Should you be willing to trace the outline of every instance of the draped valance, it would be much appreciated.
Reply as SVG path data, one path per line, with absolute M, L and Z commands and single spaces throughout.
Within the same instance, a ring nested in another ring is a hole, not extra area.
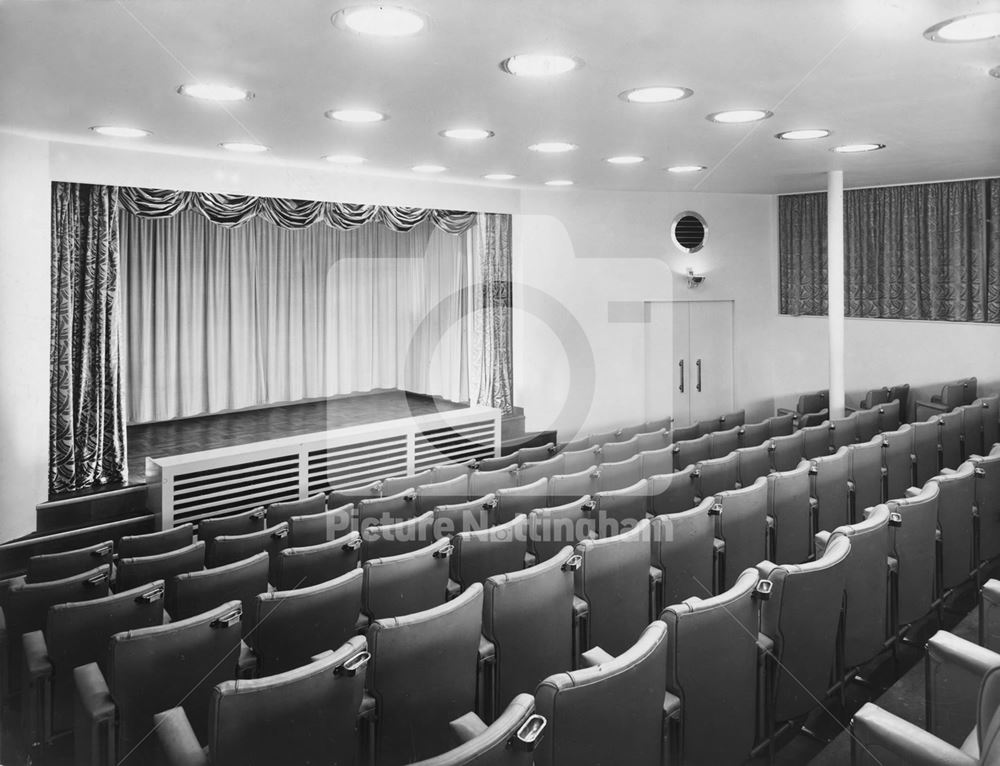
M 119 187 L 119 200 L 122 207 L 133 215 L 144 218 L 170 218 L 185 210 L 197 211 L 215 224 L 228 227 L 237 227 L 258 216 L 277 226 L 288 229 L 306 228 L 320 221 L 339 230 L 352 230 L 374 221 L 396 232 L 406 232 L 428 219 L 439 229 L 450 234 L 462 234 L 476 222 L 476 212 L 392 206 L 327 202 L 230 194 L 128 187 Z

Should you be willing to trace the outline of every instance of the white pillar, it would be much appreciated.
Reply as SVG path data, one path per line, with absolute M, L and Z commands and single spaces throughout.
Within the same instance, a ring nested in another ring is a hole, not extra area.
M 843 202 L 843 171 L 834 170 L 828 172 L 827 209 L 828 297 L 829 373 L 830 417 L 840 417 L 844 415 L 845 392 L 844 387 L 844 339 L 845 331 L 844 308 L 844 225 Z

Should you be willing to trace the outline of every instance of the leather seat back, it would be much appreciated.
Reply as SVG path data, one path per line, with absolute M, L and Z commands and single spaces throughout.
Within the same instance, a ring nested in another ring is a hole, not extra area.
M 848 448 L 843 447 L 834 454 L 810 460 L 811 496 L 816 500 L 817 510 L 817 526 L 819 530 L 830 530 L 849 523 L 850 503 L 849 477 L 850 459 Z
M 766 420 L 759 423 L 746 424 L 741 427 L 740 432 L 740 446 L 744 448 L 751 447 L 755 447 L 763 444 L 771 438 L 771 427 L 769 421 Z
M 824 421 L 816 425 L 804 427 L 800 429 L 802 436 L 802 447 L 803 457 L 808 460 L 830 454 L 830 434 L 828 421 Z
M 669 433 L 673 426 L 673 419 L 670 415 L 666 417 L 645 422 L 643 427 L 645 432 L 650 432 L 662 429 Z
M 377 525 L 367 525 L 361 528 L 360 532 L 362 543 L 360 560 L 365 561 L 372 559 L 396 556 L 423 548 L 433 540 L 434 510 L 428 510 L 415 518 L 393 524 Z
M 449 568 L 448 560 L 452 547 L 449 538 L 443 538 L 424 547 L 401 555 L 372 559 L 363 563 L 363 612 L 372 619 L 399 616 L 432 608 L 445 602 Z
M 890 401 L 880 405 L 876 408 L 879 414 L 879 432 L 894 431 L 898 429 L 903 421 L 901 417 L 901 403 L 899 399 L 890 399 Z
M 695 439 L 702 435 L 698 423 L 681 427 L 674 426 L 671 433 L 673 443 L 675 444 L 681 441 L 686 441 Z
M 349 505 L 357 506 L 362 501 L 381 497 L 383 493 L 383 481 L 374 481 L 365 485 L 347 488 L 341 488 L 330 491 L 327 496 L 327 508 L 331 509 Z
M 636 642 L 613 659 L 596 666 L 552 675 L 544 679 L 535 691 L 536 709 L 548 722 L 546 733 L 535 753 L 535 765 L 540 766 L 556 766 L 560 764 L 628 764 L 632 766 L 659 766 L 663 761 L 663 699 L 666 676 L 667 629 L 663 622 L 653 621 Z
M 820 390 L 818 391 L 800 395 L 796 405 L 796 411 L 801 414 L 817 412 L 821 410 L 829 408 L 829 390 Z
M 667 607 L 659 618 L 667 625 L 666 689 L 681 699 L 679 752 L 683 763 L 700 764 L 738 764 L 747 760 L 756 735 L 757 661 L 757 607 L 752 596 L 758 581 L 756 569 L 749 569 L 740 574 L 731 588 L 716 596 L 705 598 L 693 597 Z M 719 736 L 719 715 L 722 710 L 725 716 L 725 736 Z
M 632 528 L 640 521 L 646 519 L 649 500 L 648 481 L 641 479 L 632 485 L 621 489 L 599 492 L 593 498 L 595 505 L 593 516 L 595 523 L 593 527 L 598 537 L 605 537 L 618 534 L 623 531 Z
M 546 460 L 553 456 L 556 447 L 552 441 L 545 444 L 531 447 L 523 447 L 518 450 L 516 454 L 516 463 L 522 463 L 542 461 Z
M 368 670 L 367 687 L 376 704 L 375 762 L 381 766 L 396 766 L 443 752 L 451 747 L 449 723 L 475 708 L 478 658 L 484 605 L 482 585 L 474 584 L 458 597 L 435 608 L 402 617 L 379 619 L 368 629 L 368 642 L 372 658 Z
M 593 433 L 590 436 L 590 444 L 597 447 L 602 447 L 606 444 L 610 444 L 619 442 L 621 433 L 619 429 L 611 430 Z
M 281 551 L 288 547 L 288 522 L 283 522 L 277 525 L 260 531 L 243 535 L 221 536 L 214 539 L 207 552 L 206 563 L 208 567 L 215 567 L 241 560 L 263 551 L 268 553 L 270 561 L 269 581 L 276 578 L 277 559 Z
M 899 384 L 890 386 L 889 400 L 891 402 L 895 400 L 899 402 L 899 414 L 901 422 L 909 422 L 910 418 L 909 398 L 910 388 L 910 384 Z
M 887 503 L 891 511 L 899 513 L 902 518 L 901 525 L 892 529 L 890 537 L 893 554 L 898 562 L 897 585 L 897 617 L 899 625 L 907 625 L 924 616 L 931 608 L 935 595 L 935 584 L 939 486 L 935 483 L 928 483 L 916 496 L 892 500 Z
M 961 438 L 963 460 L 973 455 L 981 455 L 984 449 L 983 440 L 983 417 L 985 411 L 981 399 L 978 399 L 970 405 L 963 406 L 960 410 L 962 415 L 962 431 Z
M 521 461 L 518 452 L 514 452 L 505 455 L 485 457 L 473 462 L 474 469 L 489 472 L 514 467 Z M 444 481 L 455 477 L 455 475 L 447 476 L 438 476 L 435 470 L 434 477 L 434 481 Z
M 880 436 L 863 443 L 851 445 L 848 449 L 850 458 L 849 465 L 849 477 L 852 489 L 852 510 L 851 521 L 857 521 L 863 518 L 864 510 L 883 502 L 884 496 L 883 450 Z
M 614 536 L 582 540 L 576 549 L 582 560 L 580 568 L 576 570 L 574 579 L 576 595 L 589 604 L 587 620 L 585 645 L 592 648 L 598 646 L 610 654 L 616 655 L 624 651 L 633 644 L 649 621 L 649 549 L 651 537 L 649 520 L 643 519 L 631 529 Z
M 696 505 L 696 486 L 694 478 L 695 466 L 690 465 L 679 471 L 665 474 L 653 475 L 647 479 L 647 488 L 649 496 L 649 512 L 654 516 L 684 512 L 689 510 Z
M 390 524 L 408 520 L 413 518 L 416 512 L 415 489 L 409 488 L 394 494 L 382 497 L 363 500 L 356 504 L 356 515 L 355 526 L 358 530 L 370 524 Z
M 710 458 L 710 436 L 706 434 L 697 438 L 681 441 L 674 441 L 674 469 L 678 470 Z
M 586 507 L 590 500 L 590 495 L 585 495 L 565 504 L 531 511 L 528 516 L 529 523 L 528 540 L 529 551 L 534 554 L 538 563 L 546 561 L 560 553 L 565 546 L 575 547 L 581 540 L 590 535 L 593 524 Z
M 432 469 L 426 469 L 415 474 L 391 477 L 386 478 L 381 481 L 381 493 L 383 497 L 397 495 L 406 491 L 414 492 L 419 486 L 435 482 L 434 473 Z
M 605 492 L 619 490 L 629 487 L 642 480 L 642 460 L 638 455 L 634 455 L 630 458 L 619 462 L 601 462 L 597 468 L 597 492 Z
M 792 434 L 771 439 L 770 446 L 772 468 L 777 471 L 786 471 L 794 469 L 804 457 L 804 435 L 802 431 L 797 431 Z
M 199 521 L 197 532 L 197 539 L 209 545 L 212 540 L 221 535 L 240 535 L 259 531 L 265 528 L 266 522 L 267 510 L 261 506 L 241 513 L 223 516 L 206 518 Z
M 463 476 L 468 477 L 473 469 L 471 461 L 470 463 L 450 463 L 433 466 L 431 469 L 433 481 L 436 483 L 451 480 Z M 514 456 L 506 456 L 515 458 L 514 463 L 518 462 L 516 453 Z
M 514 465 L 507 468 L 491 471 L 485 471 L 479 470 L 469 473 L 467 478 L 468 484 L 466 492 L 469 499 L 475 499 L 495 492 L 499 489 L 516 487 L 518 483 L 518 467 Z
M 982 450 L 977 454 L 981 455 L 990 451 L 995 443 L 1000 442 L 1000 393 L 989 396 L 981 397 L 978 401 L 982 409 Z
M 268 675 L 288 670 L 307 663 L 311 657 L 347 641 L 356 631 L 362 600 L 363 573 L 359 568 L 330 581 L 293 590 L 259 593 L 255 599 L 255 630 L 251 637 L 251 642 L 258 660 L 258 670 L 261 675 Z
M 975 470 L 971 462 L 963 462 L 954 473 L 940 474 L 930 480 L 929 484 L 936 484 L 939 490 L 938 507 L 938 518 L 941 585 L 943 590 L 949 590 L 968 580 L 975 567 L 973 545 L 975 494 Z
M 995 446 L 988 456 L 976 458 L 971 461 L 974 465 L 976 476 L 975 484 L 976 502 L 979 514 L 979 556 L 984 562 L 1000 556 L 1000 451 Z
M 351 532 L 341 537 L 319 545 L 288 548 L 281 551 L 278 557 L 274 586 L 279 590 L 286 590 L 315 585 L 338 577 L 357 568 L 359 563 L 361 542 L 359 533 Z
M 913 443 L 913 438 L 910 425 L 904 424 L 896 430 L 881 433 L 883 445 L 883 463 L 886 473 L 886 499 L 903 497 L 907 489 L 913 485 L 914 478 L 913 473 L 914 466 L 912 453 Z
M 665 475 L 673 472 L 673 451 L 672 446 L 666 446 L 658 449 L 643 451 L 639 455 L 642 462 L 642 476 L 647 479 L 657 475 Z
M 179 574 L 166 581 L 165 609 L 173 620 L 185 619 L 215 608 L 220 604 L 234 599 L 239 600 L 244 614 L 242 625 L 244 636 L 251 629 L 254 600 L 257 594 L 268 591 L 269 557 L 265 551 L 245 559 L 215 568 Z
M 192 524 L 184 524 L 162 531 L 139 535 L 123 536 L 119 541 L 117 551 L 119 558 L 128 558 L 155 555 L 175 550 L 189 546 L 194 540 L 194 529 Z
M 416 513 L 421 514 L 431 510 L 436 506 L 464 502 L 469 499 L 469 491 L 470 476 L 460 476 L 448 481 L 429 483 L 417 487 L 415 492 L 416 500 Z M 512 475 L 504 469 L 504 473 L 512 477 Z M 514 486 L 513 481 L 509 486 Z
M 753 485 L 737 490 L 731 490 L 716 494 L 712 509 L 716 522 L 716 536 L 725 542 L 724 566 L 720 589 L 729 589 L 743 570 L 753 566 L 767 557 L 767 511 L 768 485 L 766 477 L 761 477 Z
M 536 483 L 542 479 L 546 480 L 552 476 L 566 473 L 564 453 L 560 453 L 542 461 L 528 462 L 520 466 L 517 476 L 518 487 L 522 487 Z
M 696 465 L 694 473 L 696 491 L 698 496 L 703 498 L 724 491 L 735 489 L 738 484 L 738 464 L 739 456 L 735 451 L 730 454 L 722 457 L 699 461 Z
M 520 691 L 533 688 L 551 673 L 567 671 L 573 667 L 573 637 L 574 593 L 573 570 L 579 561 L 568 544 L 555 556 L 529 569 L 489 577 L 484 586 L 483 635 L 495 645 L 496 659 L 494 710 L 503 709 Z
M 273 527 L 287 521 L 293 516 L 309 515 L 323 512 L 326 508 L 326 497 L 324 493 L 320 492 L 301 500 L 273 503 L 267 506 L 266 522 L 268 527 Z
M 476 582 L 483 583 L 490 576 L 524 569 L 528 546 L 528 517 L 520 514 L 509 522 L 475 531 L 466 531 L 456 534 L 452 539 L 455 549 L 450 562 L 451 579 L 460 584 L 463 589 Z
M 889 389 L 882 386 L 882 388 L 868 390 L 865 397 L 860 401 L 860 409 L 876 409 L 880 405 L 887 402 L 889 397 Z
M 939 442 L 941 450 L 941 457 L 942 467 L 956 469 L 963 459 L 962 452 L 962 440 L 963 414 L 962 409 L 960 408 L 951 412 L 940 415 L 935 418 L 939 426 Z
M 637 455 L 640 450 L 639 440 L 638 437 L 633 437 L 627 441 L 617 442 L 610 442 L 602 445 L 600 456 L 600 461 L 611 463 L 625 461 Z
M 557 475 L 550 478 L 548 482 L 548 506 L 562 505 L 585 495 L 590 495 L 596 492 L 598 488 L 598 476 L 597 466 L 594 465 L 572 474 Z
M 706 499 L 697 507 L 681 513 L 655 516 L 651 523 L 651 564 L 663 571 L 662 598 L 658 608 L 678 603 L 691 596 L 706 597 L 713 593 L 713 555 L 715 531 L 715 522 L 710 512 L 716 500 L 712 497 Z
M 709 451 L 710 459 L 725 457 L 740 447 L 740 425 L 734 425 L 726 429 L 713 432 L 709 435 Z
M 914 471 L 915 485 L 921 486 L 938 472 L 940 468 L 940 426 L 934 420 L 914 422 L 911 427 L 911 433 L 913 438 L 912 453 L 914 455 L 915 467 Z
M 493 515 L 493 523 L 498 524 L 507 523 L 519 514 L 528 515 L 532 510 L 546 507 L 548 500 L 548 477 L 542 477 L 529 484 L 523 483 L 516 488 L 501 490 L 496 493 L 497 499 L 497 506 Z
M 803 459 L 797 467 L 791 470 L 773 473 L 767 476 L 767 513 L 773 520 L 773 549 L 770 555 L 777 561 L 791 563 L 801 563 L 808 560 L 812 547 L 810 479 L 810 462 Z
M 106 565 L 111 565 L 113 560 L 113 542 L 109 540 L 83 548 L 56 553 L 35 555 L 30 557 L 27 564 L 26 583 L 38 583 L 67 578 Z
M 288 547 L 300 547 L 318 545 L 344 535 L 351 531 L 352 520 L 355 510 L 353 504 L 347 504 L 340 507 L 313 514 L 293 516 L 288 519 L 289 526 Z
M 768 434 L 769 438 L 775 438 L 781 436 L 791 435 L 793 433 L 795 421 L 794 414 L 790 413 L 789 414 L 773 416 L 766 421 L 768 424 Z
M 742 447 L 737 450 L 738 459 L 737 460 L 738 476 L 740 484 L 744 486 L 750 486 L 759 478 L 767 475 L 772 470 L 770 445 L 769 440 L 765 441 L 754 446 Z
M 481 529 L 490 526 L 491 518 L 497 505 L 496 494 L 489 493 L 466 502 L 448 505 L 440 505 L 434 508 L 433 512 L 434 524 L 434 533 L 436 537 L 444 535 L 450 536 L 463 531 Z
M 858 434 L 856 414 L 857 413 L 837 418 L 830 418 L 830 441 L 832 449 L 837 450 L 843 446 L 849 446 L 858 442 Z
M 659 450 L 669 446 L 671 442 L 671 436 L 669 430 L 661 428 L 650 431 L 643 431 L 637 434 L 634 438 L 636 441 L 636 454 L 647 451 Z
M 130 589 L 158 579 L 168 580 L 176 575 L 203 569 L 205 564 L 205 543 L 199 541 L 184 548 L 160 554 L 131 558 L 123 558 L 118 560 L 116 587 L 120 589 Z
M 728 429 L 741 426 L 745 424 L 745 410 L 739 410 L 724 414 L 718 418 L 722 429 Z
M 859 442 L 864 442 L 869 440 L 879 433 L 880 429 L 880 414 L 878 408 L 871 408 L 867 409 L 859 409 L 854 414 L 856 425 L 857 438 Z
M 700 435 L 708 435 L 721 429 L 721 424 L 718 417 L 704 419 L 697 422 Z
M 581 472 L 592 466 L 594 466 L 600 462 L 599 450 L 595 447 L 590 447 L 585 449 L 572 451 L 565 451 L 561 453 L 564 459 L 563 470 L 565 474 L 571 474 Z

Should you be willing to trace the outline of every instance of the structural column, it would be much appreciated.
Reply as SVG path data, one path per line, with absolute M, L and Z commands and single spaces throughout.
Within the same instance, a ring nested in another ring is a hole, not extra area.
M 827 229 L 828 285 L 829 378 L 830 417 L 842 417 L 844 413 L 845 392 L 844 387 L 844 340 L 845 330 L 844 307 L 844 224 L 843 201 L 843 171 L 835 170 L 828 172 L 827 207 Z

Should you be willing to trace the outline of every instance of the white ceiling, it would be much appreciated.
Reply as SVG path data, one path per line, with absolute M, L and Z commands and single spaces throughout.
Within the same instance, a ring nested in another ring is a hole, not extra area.
M 843 168 L 848 187 L 1000 175 L 1000 80 L 986 73 L 1000 63 L 1000 39 L 959 45 L 925 41 L 921 32 L 938 21 L 965 13 L 1000 9 L 998 0 L 396 0 L 428 16 L 428 28 L 411 39 L 376 39 L 342 31 L 329 23 L 332 12 L 361 0 L 0 0 L 0 129 L 64 140 L 134 147 L 138 143 L 95 136 L 88 126 L 125 123 L 154 131 L 138 145 L 159 151 L 215 156 L 219 141 L 254 140 L 272 147 L 265 162 L 322 166 L 321 155 L 348 152 L 368 157 L 366 172 L 407 173 L 414 163 L 437 163 L 449 167 L 438 179 L 477 181 L 487 172 L 509 171 L 526 187 L 554 178 L 570 178 L 583 188 L 648 191 L 679 190 L 770 193 L 822 189 L 826 170 Z M 499 70 L 500 60 L 517 53 L 546 51 L 578 56 L 585 67 L 544 81 L 512 77 Z M 176 95 L 178 85 L 198 80 L 230 83 L 254 90 L 254 100 L 224 107 Z M 684 85 L 695 91 L 689 100 L 659 105 L 627 104 L 616 97 L 623 89 L 654 84 Z M 365 104 L 389 113 L 389 121 L 370 125 L 341 125 L 322 116 L 327 109 Z M 773 118 L 749 126 L 710 124 L 704 115 L 737 106 L 772 109 Z M 474 124 L 496 132 L 489 141 L 466 143 L 440 138 L 438 130 Z M 829 139 L 798 143 L 774 140 L 780 130 L 822 126 L 834 131 Z M 578 143 L 579 149 L 567 155 L 538 155 L 526 147 L 553 138 Z M 836 143 L 885 142 L 886 150 L 846 157 L 827 150 Z M 668 164 L 706 164 L 710 170 L 683 178 L 663 171 Z M 610 166 L 602 158 L 625 153 L 648 157 L 640 166 Z

